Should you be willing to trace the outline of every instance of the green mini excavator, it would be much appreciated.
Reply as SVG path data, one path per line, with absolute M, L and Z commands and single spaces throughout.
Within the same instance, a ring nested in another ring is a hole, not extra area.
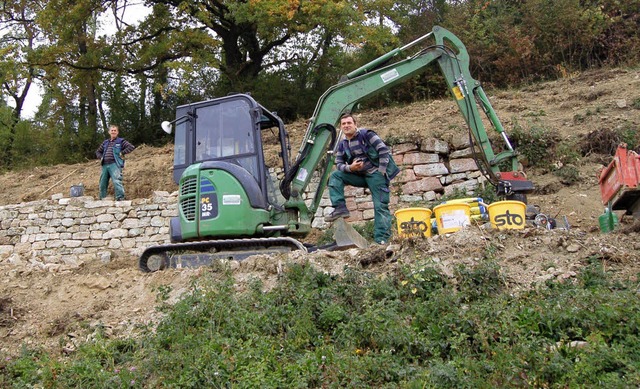
M 170 268 L 192 267 L 210 264 L 217 259 L 239 260 L 258 253 L 274 253 L 308 249 L 298 239 L 309 233 L 334 163 L 333 155 L 341 134 L 335 127 L 342 113 L 352 111 L 356 104 L 425 71 L 429 65 L 437 63 L 453 97 L 468 126 L 478 165 L 500 196 L 522 200 L 534 186 L 519 169 L 517 155 L 479 82 L 473 79 L 469 72 L 469 56 L 463 43 L 450 31 L 436 25 L 430 33 L 388 53 L 346 75 L 320 97 L 295 160 L 291 162 L 289 139 L 282 120 L 245 93 L 179 106 L 173 122 L 163 122 L 162 128 L 169 133 L 175 126 L 174 179 L 179 185 L 178 198 L 178 216 L 170 220 L 170 244 L 148 247 L 139 258 L 140 269 L 147 272 Z M 481 109 L 505 143 L 500 152 L 495 154 L 480 113 Z M 312 197 L 308 195 L 313 176 L 319 178 L 319 184 L 313 184 Z M 276 169 L 285 173 L 278 179 L 273 175 Z

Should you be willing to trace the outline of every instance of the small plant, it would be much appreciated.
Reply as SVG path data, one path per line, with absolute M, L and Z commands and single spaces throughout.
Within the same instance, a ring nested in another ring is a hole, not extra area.
M 328 244 L 334 241 L 333 235 L 334 233 L 334 229 L 332 228 L 328 228 L 324 230 L 323 230 L 321 235 L 317 238 L 316 245 L 320 246 L 323 245 Z
M 369 220 L 362 224 L 356 224 L 353 226 L 360 235 L 371 242 L 374 238 L 374 222 L 373 220 Z M 394 222 L 392 219 L 392 226 Z
M 407 289 L 412 294 L 420 297 L 427 298 L 430 293 L 442 289 L 447 286 L 446 277 L 441 274 L 432 264 L 430 258 L 427 262 L 422 261 L 417 265 L 410 268 L 403 269 L 404 273 L 403 279 L 400 282 L 400 286 Z
M 171 285 L 160 285 L 155 288 L 156 293 L 157 291 L 156 298 L 156 302 L 166 302 L 169 298 L 169 296 L 172 290 L 173 289 Z
M 630 123 L 626 123 L 624 126 L 616 130 L 616 132 L 619 136 L 621 141 L 622 142 L 627 144 L 627 148 L 630 150 L 636 149 L 640 144 L 640 135 L 638 134 L 639 128 Z
M 494 186 L 489 183 L 484 184 L 480 185 L 474 190 L 473 196 L 478 197 L 483 199 L 483 202 L 489 204 L 499 200 L 496 189 Z
M 453 191 L 448 194 L 442 196 L 440 200 L 442 202 L 450 200 L 466 198 L 470 197 L 466 191 L 466 190 L 459 188 L 455 188 Z
M 514 121 L 514 127 L 511 138 L 512 138 L 514 145 L 521 155 L 525 157 L 530 166 L 547 167 L 550 163 L 551 157 L 555 151 L 555 146 L 558 142 L 559 138 L 557 131 L 549 129 L 539 124 L 530 124 L 529 128 L 525 128 L 516 121 Z
M 580 181 L 580 177 L 579 170 L 573 165 L 563 165 L 563 166 L 553 171 L 554 175 L 560 177 L 563 184 L 570 185 L 576 183 Z
M 575 164 L 579 162 L 581 158 L 581 155 L 579 151 L 579 146 L 576 140 L 572 139 L 571 140 L 563 141 L 559 143 L 556 147 L 556 156 L 559 161 L 564 164 Z
M 638 97 L 634 99 L 631 105 L 634 109 L 640 109 L 640 97 Z
M 458 286 L 462 300 L 468 302 L 493 296 L 499 293 L 505 285 L 504 279 L 500 272 L 500 267 L 495 262 L 489 261 L 484 261 L 473 267 L 461 266 L 456 267 L 456 278 L 458 282 Z

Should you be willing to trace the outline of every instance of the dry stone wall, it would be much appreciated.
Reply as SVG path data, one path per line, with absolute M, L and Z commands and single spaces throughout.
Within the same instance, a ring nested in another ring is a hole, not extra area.
M 78 266 L 83 262 L 97 259 L 106 262 L 119 253 L 138 255 L 149 245 L 169 243 L 169 219 L 177 214 L 177 193 L 156 192 L 152 198 L 129 201 L 95 200 L 89 196 L 66 198 L 61 194 L 52 195 L 51 199 L 0 207 L 0 263 L 28 264 L 41 269 L 57 271 Z
M 115 255 L 123 254 L 137 256 L 148 246 L 169 243 L 169 219 L 177 215 L 177 192 L 171 193 L 158 191 L 151 198 L 128 201 L 96 200 L 89 196 L 67 198 L 60 194 L 53 195 L 50 199 L 12 205 L 0 206 L 0 263 L 24 264 L 44 270 L 57 271 L 75 267 L 86 261 L 99 260 L 107 263 Z M 431 138 L 418 143 L 408 143 L 391 146 L 394 158 L 402 171 L 392 184 L 391 211 L 417 204 L 434 204 L 444 195 L 457 191 L 471 192 L 485 181 L 475 164 L 468 142 L 462 139 L 450 143 Z M 350 222 L 362 222 L 373 219 L 373 204 L 367 189 L 347 187 L 346 193 L 347 205 L 351 212 Z M 323 219 L 333 210 L 326 192 L 314 219 L 314 227 L 322 229 L 330 225 Z M 313 190 L 319 185 L 317 180 L 310 184 L 310 189 L 305 195 L 309 202 L 313 196 Z

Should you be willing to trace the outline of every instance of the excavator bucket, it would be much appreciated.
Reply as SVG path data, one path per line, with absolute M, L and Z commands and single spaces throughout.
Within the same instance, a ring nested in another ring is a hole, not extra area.
M 368 248 L 368 243 L 365 238 L 360 235 L 355 229 L 342 218 L 338 218 L 333 224 L 334 232 L 333 236 L 336 243 L 335 250 L 354 248 Z

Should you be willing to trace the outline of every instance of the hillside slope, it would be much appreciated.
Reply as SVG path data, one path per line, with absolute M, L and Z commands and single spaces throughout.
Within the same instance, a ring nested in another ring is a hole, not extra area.
M 419 242 L 396 241 L 393 256 L 380 247 L 338 254 L 322 252 L 305 255 L 297 253 L 288 257 L 268 258 L 257 257 L 232 266 L 240 287 L 254 277 L 262 278 L 267 286 L 274 284 L 280 268 L 289 261 L 309 261 L 328 272 L 340 273 L 345 265 L 362 266 L 380 273 L 391 271 L 400 264 L 412 261 L 416 245 L 427 255 L 439 258 L 445 271 L 458 263 L 473 265 L 492 247 L 498 250 L 496 257 L 510 287 L 519 290 L 548 279 L 571 279 L 588 258 L 598 258 L 607 262 L 607 269 L 625 278 L 635 277 L 640 269 L 636 254 L 640 247 L 635 225 L 629 217 L 623 219 L 624 229 L 608 235 L 598 233 L 597 218 L 603 211 L 596 177 L 610 156 L 590 155 L 575 163 L 579 172 L 578 181 L 568 186 L 548 169 L 527 169 L 528 175 L 538 189 L 529 199 L 529 203 L 539 205 L 545 214 L 567 216 L 572 230 L 530 230 L 514 233 L 501 233 L 474 229 Z M 102 330 L 108 336 L 124 336 L 135 332 L 137 324 L 157 321 L 156 294 L 168 290 L 170 301 L 188 289 L 190 279 L 210 269 L 171 271 L 143 274 L 137 270 L 136 259 L 117 254 L 110 263 L 85 263 L 78 268 L 56 273 L 47 273 L 30 266 L 11 264 L 0 258 L 0 351 L 9 354 L 17 353 L 22 343 L 32 346 L 42 346 L 62 352 L 71 352 L 78 344 Z M 592 71 L 556 81 L 533 85 L 515 90 L 485 90 L 508 132 L 516 124 L 534 123 L 558 131 L 559 141 L 575 137 L 588 140 L 587 134 L 604 129 L 628 129 L 636 131 L 640 128 L 640 70 L 614 69 Z M 431 136 L 446 138 L 465 131 L 462 117 L 451 100 L 437 100 L 361 113 L 360 125 L 375 129 L 384 137 L 412 139 Z M 79 164 L 42 167 L 0 175 L 0 206 L 47 198 L 56 193 L 69 194 L 70 186 L 83 183 L 86 195 L 97 196 L 99 166 L 97 160 Z M 172 147 L 154 148 L 142 145 L 129 156 L 125 173 L 125 185 L 128 198 L 143 198 L 158 190 L 172 191 L 178 189 L 171 179 Z M 295 151 L 304 131 L 304 123 L 300 121 L 289 126 Z

